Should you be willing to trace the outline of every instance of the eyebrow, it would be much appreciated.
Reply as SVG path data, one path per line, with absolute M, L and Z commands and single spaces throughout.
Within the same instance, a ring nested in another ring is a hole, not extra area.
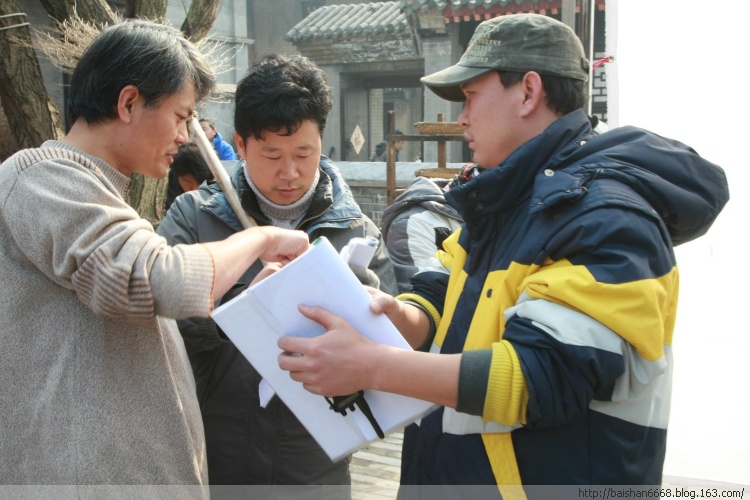
M 268 145 L 270 146 L 265 146 L 260 150 L 267 152 L 275 152 L 281 150 L 281 148 Z M 304 145 L 293 148 L 296 150 L 310 150 L 314 149 L 314 145 Z

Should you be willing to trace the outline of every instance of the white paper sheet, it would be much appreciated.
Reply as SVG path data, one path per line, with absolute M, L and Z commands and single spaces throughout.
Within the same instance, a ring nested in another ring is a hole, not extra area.
M 297 309 L 298 304 L 321 306 L 345 319 L 370 340 L 405 349 L 411 348 L 386 316 L 373 314 L 369 309 L 370 296 L 328 241 L 322 237 L 305 253 L 279 271 L 215 310 L 212 317 L 243 354 L 303 424 L 332 460 L 339 460 L 374 439 L 376 435 L 369 422 L 359 410 L 342 415 L 331 410 L 324 397 L 311 394 L 279 367 L 277 358 L 281 351 L 277 346 L 278 337 L 285 335 L 311 337 L 324 333 L 325 328 L 304 317 Z M 437 407 L 429 402 L 389 393 L 367 390 L 365 396 L 375 418 L 384 432 L 388 433 L 422 417 Z

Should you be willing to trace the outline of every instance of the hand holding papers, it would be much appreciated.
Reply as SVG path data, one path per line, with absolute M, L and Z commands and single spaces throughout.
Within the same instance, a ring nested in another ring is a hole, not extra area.
M 273 275 L 248 289 L 213 312 L 212 317 L 317 441 L 332 460 L 338 460 L 377 437 L 373 428 L 361 411 L 347 412 L 346 416 L 332 411 L 324 398 L 308 392 L 279 368 L 277 359 L 281 351 L 277 346 L 278 338 L 284 335 L 311 337 L 323 334 L 326 329 L 302 315 L 297 308 L 298 304 L 322 307 L 343 318 L 370 340 L 405 349 L 411 348 L 386 316 L 373 314 L 369 309 L 370 296 L 329 242 L 320 238 L 302 255 Z M 386 433 L 410 423 L 432 410 L 435 406 L 428 402 L 385 392 L 366 390 L 364 395 L 375 419 Z

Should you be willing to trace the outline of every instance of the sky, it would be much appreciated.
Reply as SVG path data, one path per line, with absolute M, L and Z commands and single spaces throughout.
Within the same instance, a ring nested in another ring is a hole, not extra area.
M 750 485 L 750 220 L 750 29 L 750 3 L 745 0 L 607 0 L 607 53 L 616 59 L 607 67 L 610 125 L 635 125 L 688 144 L 702 156 L 725 169 L 729 181 L 730 201 L 706 236 L 676 248 L 681 283 L 677 322 L 673 343 L 675 370 L 664 482 L 678 478 Z

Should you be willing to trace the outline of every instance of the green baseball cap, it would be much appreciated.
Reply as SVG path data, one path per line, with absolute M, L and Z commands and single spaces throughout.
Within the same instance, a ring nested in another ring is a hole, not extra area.
M 466 100 L 460 85 L 494 70 L 514 71 L 518 72 L 535 71 L 540 74 L 588 81 L 589 69 L 589 62 L 586 58 L 582 44 L 573 30 L 565 24 L 544 15 L 532 14 L 515 14 L 494 18 L 483 22 L 477 27 L 466 51 L 457 64 L 445 69 L 421 78 L 422 82 L 438 96 L 450 101 L 461 102 Z

